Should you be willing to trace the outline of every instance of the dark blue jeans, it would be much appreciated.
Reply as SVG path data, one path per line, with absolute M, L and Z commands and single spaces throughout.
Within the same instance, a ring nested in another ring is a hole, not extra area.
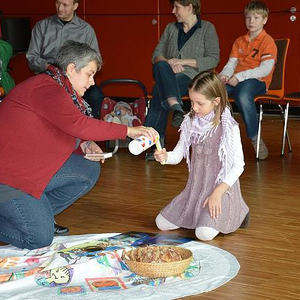
M 153 88 L 152 95 L 152 99 L 150 102 L 150 107 L 147 114 L 145 124 L 147 126 L 152 127 L 157 130 L 160 135 L 160 137 L 164 138 L 167 125 L 168 118 L 169 112 L 169 105 L 167 99 L 171 97 L 175 97 L 180 105 L 182 104 L 181 96 L 188 95 L 188 86 L 191 80 L 187 75 L 181 73 L 175 74 L 170 66 L 167 62 L 161 61 L 153 64 L 153 75 L 155 80 L 155 84 Z
M 98 119 L 100 118 L 100 114 L 102 102 L 104 97 L 103 94 L 103 93 L 100 87 L 96 85 L 93 85 L 86 91 L 83 97 L 83 98 L 90 106 L 92 110 L 92 113 L 93 117 Z
M 265 94 L 266 90 L 265 82 L 254 79 L 249 79 L 238 83 L 235 87 L 228 85 L 226 85 L 227 92 L 229 96 L 235 99 L 235 103 L 244 121 L 248 138 L 253 139 L 257 136 L 258 128 L 258 119 L 255 102 L 254 101 L 255 96 Z
M 84 159 L 82 155 L 72 154 L 57 173 L 53 177 L 46 187 L 40 199 L 37 199 L 28 194 L 22 193 L 17 197 L 5 202 L 0 202 L 0 241 L 8 243 L 20 248 L 34 249 L 43 247 L 51 244 L 54 236 L 54 216 L 68 207 L 79 198 L 88 192 L 95 184 L 99 177 L 101 164 Z

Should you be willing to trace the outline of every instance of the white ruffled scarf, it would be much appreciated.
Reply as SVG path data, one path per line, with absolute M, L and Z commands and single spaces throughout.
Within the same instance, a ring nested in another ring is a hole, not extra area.
M 219 147 L 218 152 L 218 156 L 220 160 L 221 164 L 221 168 L 218 175 L 216 179 L 216 184 L 221 183 L 225 178 L 231 168 L 232 168 L 234 159 L 233 140 L 233 127 L 237 125 L 237 123 L 233 118 L 231 114 L 230 110 L 227 106 L 221 116 L 221 123 L 215 127 L 212 121 L 215 115 L 214 111 L 203 117 L 195 116 L 192 119 L 188 114 L 185 118 L 180 128 L 181 133 L 181 137 L 184 141 L 184 156 L 188 165 L 190 171 L 190 151 L 189 151 L 191 144 L 198 144 L 204 141 L 208 137 L 212 136 L 216 131 L 218 127 L 221 124 L 223 130 Z

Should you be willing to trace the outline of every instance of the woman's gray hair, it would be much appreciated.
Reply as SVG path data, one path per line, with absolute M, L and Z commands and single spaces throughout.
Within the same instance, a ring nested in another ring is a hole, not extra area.
M 73 41 L 66 41 L 59 51 L 56 60 L 56 65 L 64 72 L 66 72 L 67 66 L 72 63 L 74 64 L 77 71 L 80 71 L 84 67 L 88 65 L 93 60 L 97 65 L 98 71 L 101 67 L 101 60 L 99 54 L 87 44 Z

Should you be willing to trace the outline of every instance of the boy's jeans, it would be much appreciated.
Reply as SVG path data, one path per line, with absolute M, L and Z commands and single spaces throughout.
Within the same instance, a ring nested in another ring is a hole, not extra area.
M 267 93 L 266 92 L 266 87 L 264 82 L 256 79 L 249 79 L 238 83 L 235 87 L 228 85 L 226 85 L 227 92 L 229 97 L 235 98 L 235 103 L 245 123 L 247 135 L 252 141 L 257 135 L 258 129 L 258 119 L 255 102 L 254 101 L 255 96 Z

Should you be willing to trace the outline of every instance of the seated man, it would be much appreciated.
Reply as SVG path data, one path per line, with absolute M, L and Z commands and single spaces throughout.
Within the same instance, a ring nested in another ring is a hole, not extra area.
M 245 18 L 245 23 L 249 33 L 236 39 L 233 45 L 229 60 L 221 72 L 221 78 L 226 85 L 228 95 L 234 98 L 238 109 L 241 114 L 246 126 L 247 136 L 251 141 L 255 151 L 258 143 L 260 143 L 258 158 L 262 160 L 268 158 L 268 150 L 262 139 L 259 141 L 257 140 L 258 128 L 258 120 L 255 102 L 254 101 L 255 96 L 265 93 L 271 82 L 275 62 L 277 55 L 277 47 L 272 37 L 266 33 L 263 28 L 268 19 L 268 9 L 264 3 L 260 1 L 250 1 L 244 10 Z
M 38 73 L 44 72 L 49 64 L 53 64 L 55 62 L 59 48 L 63 45 L 66 40 L 72 40 L 88 44 L 92 49 L 96 50 L 101 57 L 96 36 L 93 28 L 89 24 L 75 14 L 79 4 L 79 0 L 56 0 L 55 3 L 57 14 L 37 22 L 32 31 L 31 39 L 28 51 L 26 55 L 29 67 L 33 72 Z M 101 105 L 103 97 L 102 91 L 98 86 L 94 85 L 89 88 L 85 93 L 84 100 L 91 106 L 92 114 L 95 118 L 99 118 Z

